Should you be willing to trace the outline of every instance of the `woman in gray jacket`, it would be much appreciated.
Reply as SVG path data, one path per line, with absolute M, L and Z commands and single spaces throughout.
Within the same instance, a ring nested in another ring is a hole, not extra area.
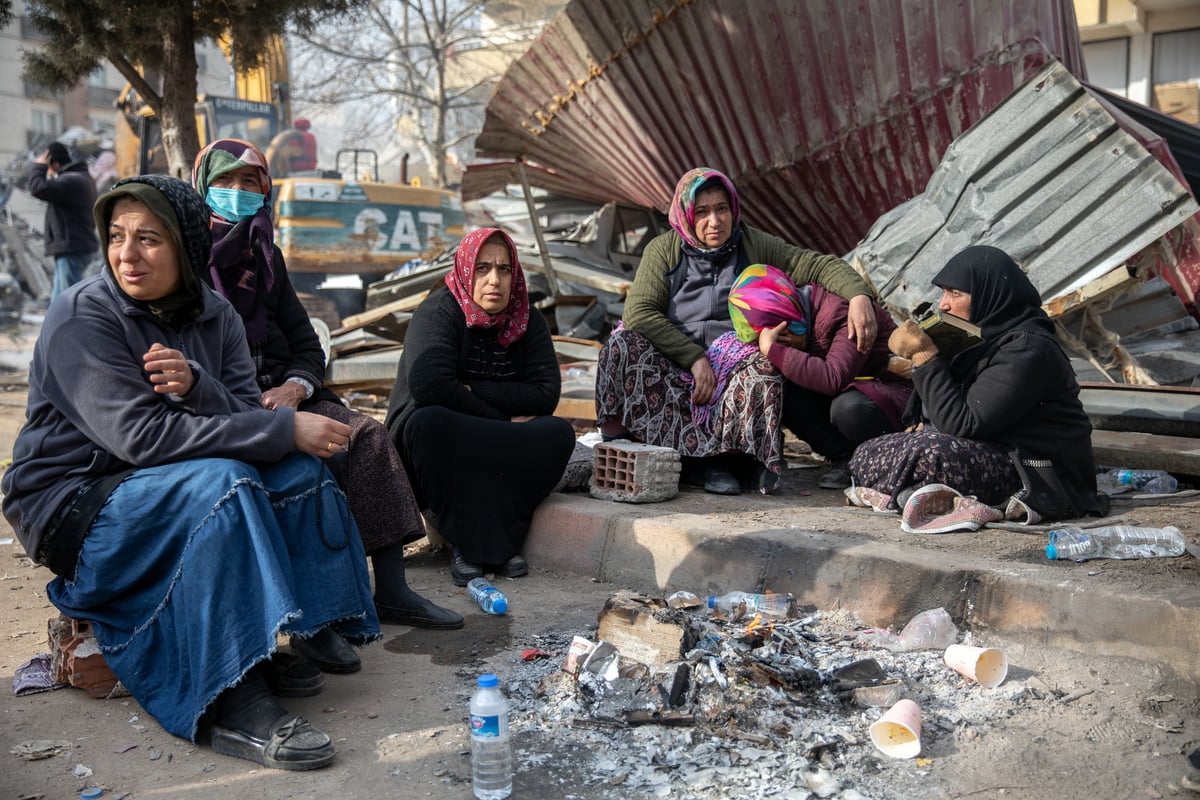
M 30 556 L 56 573 L 46 595 L 66 616 L 90 621 L 108 666 L 143 707 L 171 733 L 194 741 L 204 710 L 213 707 L 212 749 L 276 768 L 300 770 L 325 766 L 334 756 L 331 738 L 282 706 L 272 692 L 295 691 L 268 668 L 280 632 L 308 638 L 331 626 L 352 643 L 363 644 L 380 636 L 363 550 L 344 499 L 321 459 L 345 449 L 350 427 L 324 416 L 261 407 L 241 321 L 228 303 L 202 284 L 196 272 L 209 261 L 208 211 L 188 184 L 163 176 L 144 176 L 121 182 L 97 201 L 95 215 L 107 259 L 101 274 L 74 286 L 50 307 L 31 361 L 27 420 L 14 445 L 13 463 L 3 476 L 3 510 Z

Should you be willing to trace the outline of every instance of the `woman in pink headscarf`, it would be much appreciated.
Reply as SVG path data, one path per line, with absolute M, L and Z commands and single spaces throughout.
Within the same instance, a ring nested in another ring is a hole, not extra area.
M 625 302 L 623 322 L 606 343 L 599 357 L 596 392 L 597 421 L 605 438 L 631 438 L 645 443 L 673 448 L 683 456 L 685 478 L 714 494 L 739 494 L 743 483 L 762 493 L 776 491 L 782 466 L 783 382 L 774 366 L 757 354 L 743 360 L 720 386 L 707 350 L 719 336 L 733 329 L 728 310 L 728 294 L 736 276 L 753 263 L 775 264 L 798 285 L 815 283 L 848 300 L 847 335 L 861 353 L 870 350 L 876 335 L 876 321 L 867 286 L 844 260 L 794 246 L 743 222 L 738 196 L 730 179 L 715 169 L 700 167 L 685 173 L 676 187 L 668 215 L 672 229 L 648 243 Z M 693 408 L 711 407 L 697 419 Z
M 528 565 L 520 554 L 534 510 L 560 480 L 574 447 L 574 430 L 567 421 L 552 416 L 560 396 L 561 378 L 549 328 L 542 314 L 533 312 L 515 246 L 504 232 L 491 228 L 471 232 L 461 241 L 445 286 L 435 291 L 413 312 L 385 422 L 412 478 L 419 502 L 435 516 L 438 532 L 454 546 L 451 575 L 460 587 L 489 571 L 509 578 L 527 574 Z

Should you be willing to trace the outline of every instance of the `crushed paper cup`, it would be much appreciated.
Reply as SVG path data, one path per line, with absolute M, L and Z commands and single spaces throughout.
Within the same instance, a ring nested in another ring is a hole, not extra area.
M 577 676 L 586 657 L 596 648 L 596 643 L 577 635 L 573 639 L 570 646 L 562 670 Z
M 1000 649 L 979 647 L 959 644 L 949 645 L 945 652 L 944 661 L 949 667 L 965 677 L 978 683 L 985 688 L 993 688 L 1002 683 L 1007 674 L 1007 660 L 1004 652 Z
M 869 731 L 871 740 L 879 750 L 890 757 L 904 759 L 912 758 L 918 755 L 921 749 L 920 737 L 921 717 L 920 707 L 911 699 L 901 699 L 894 705 L 878 720 L 871 725 Z

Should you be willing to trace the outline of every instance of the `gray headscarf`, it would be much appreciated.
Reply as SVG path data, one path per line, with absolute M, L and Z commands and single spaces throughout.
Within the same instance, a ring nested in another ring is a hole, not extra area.
M 107 263 L 107 252 L 112 211 L 117 200 L 127 197 L 142 203 L 164 223 L 173 239 L 180 257 L 181 287 L 169 296 L 148 302 L 126 297 L 135 304 L 146 309 L 170 325 L 196 318 L 203 307 L 203 286 L 197 270 L 206 269 L 211 249 L 211 235 L 208 222 L 211 214 L 204 202 L 188 183 L 166 175 L 144 175 L 123 180 L 97 199 L 93 212 L 105 256 L 105 267 L 111 271 L 113 266 Z

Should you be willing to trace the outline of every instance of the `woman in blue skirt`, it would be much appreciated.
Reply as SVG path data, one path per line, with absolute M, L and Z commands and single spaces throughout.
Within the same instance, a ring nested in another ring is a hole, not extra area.
M 205 717 L 214 750 L 276 768 L 299 770 L 325 766 L 335 755 L 329 736 L 284 708 L 274 695 L 287 689 L 270 665 L 279 632 L 304 639 L 331 627 L 354 645 L 379 637 L 363 549 L 342 494 L 321 460 L 345 449 L 351 431 L 345 424 L 315 414 L 262 408 L 241 321 L 232 307 L 198 280 L 210 250 L 207 208 L 188 184 L 166 176 L 144 176 L 120 182 L 98 200 L 94 212 L 107 259 L 102 273 L 73 287 L 51 303 L 31 361 L 26 424 L 15 441 L 12 465 L 3 477 L 3 510 L 30 556 L 56 573 L 47 595 L 65 615 L 90 622 L 109 667 L 144 708 L 171 733 L 194 741 Z

